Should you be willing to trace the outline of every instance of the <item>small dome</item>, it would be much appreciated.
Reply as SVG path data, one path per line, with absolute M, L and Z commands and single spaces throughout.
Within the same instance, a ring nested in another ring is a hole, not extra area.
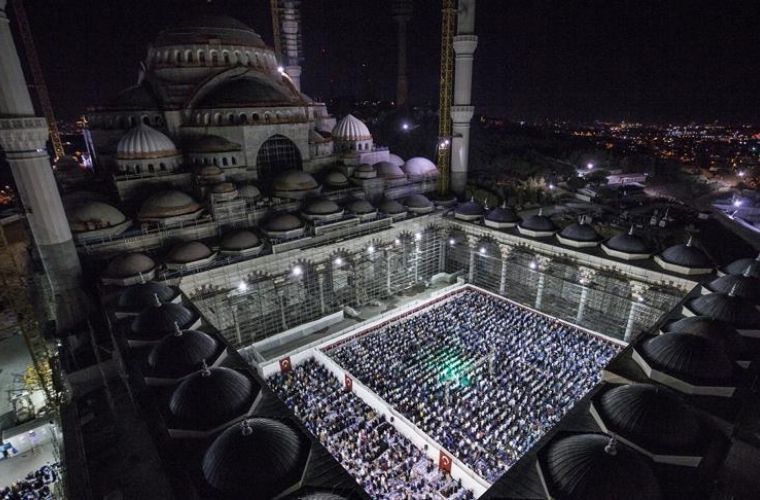
M 737 328 L 742 329 L 757 327 L 760 325 L 760 311 L 751 303 L 735 295 L 733 291 L 727 294 L 721 293 L 712 293 L 707 295 L 703 295 L 688 301 L 686 307 L 691 311 L 697 315 L 704 316 L 730 324 Z
M 377 172 L 374 166 L 367 164 L 362 164 L 355 168 L 352 174 L 352 177 L 358 179 L 372 179 L 377 177 Z
M 610 249 L 618 252 L 630 254 L 650 254 L 652 250 L 651 246 L 641 237 L 636 235 L 632 226 L 628 233 L 620 234 L 612 237 L 603 244 Z
M 165 336 L 174 332 L 177 327 L 184 329 L 191 327 L 196 319 L 195 313 L 180 304 L 168 303 L 149 307 L 145 309 L 136 316 L 131 324 L 131 331 L 138 340 L 153 341 L 159 340 Z
M 614 433 L 639 446 L 645 447 L 651 451 L 681 451 L 693 449 L 700 440 L 700 424 L 694 412 L 671 392 L 661 387 L 647 384 L 631 384 L 613 388 L 602 395 L 596 408 L 609 430 Z
M 411 178 L 412 177 L 431 177 L 438 176 L 439 172 L 434 163 L 426 158 L 422 157 L 413 157 L 408 160 L 401 168 L 404 173 Z
M 516 223 L 520 221 L 520 219 L 514 209 L 503 204 L 502 206 L 495 208 L 491 210 L 485 215 L 485 219 L 491 221 L 499 223 Z
M 683 377 L 700 382 L 723 381 L 729 380 L 733 374 L 732 362 L 728 357 L 722 345 L 704 337 L 683 333 L 672 333 L 665 335 L 660 335 L 644 341 L 637 349 L 653 367 L 670 375 Z
M 709 268 L 713 267 L 707 255 L 700 249 L 694 246 L 691 236 L 687 243 L 674 245 L 666 249 L 661 253 L 660 258 L 664 261 L 671 264 L 689 268 Z
M 223 137 L 215 135 L 206 135 L 198 137 L 193 137 L 189 139 L 184 147 L 186 152 L 197 153 L 232 152 L 241 150 L 241 145 L 230 141 Z
M 365 200 L 356 200 L 349 203 L 346 207 L 351 213 L 359 215 L 363 215 L 373 213 L 378 210 L 369 202 Z
M 275 420 L 264 418 L 252 418 L 240 425 L 233 426 L 225 430 L 211 445 L 203 457 L 202 468 L 204 477 L 211 486 L 225 494 L 241 498 L 251 497 L 251 484 L 255 484 L 257 496 L 261 498 L 271 498 L 300 479 L 300 468 L 308 451 L 308 445 L 298 433 L 283 423 Z
M 341 172 L 337 171 L 330 171 L 325 178 L 325 182 L 328 186 L 336 188 L 349 186 L 348 178 Z
M 756 278 L 760 278 L 760 254 L 755 258 L 744 258 L 734 261 L 722 269 L 726 274 L 737 275 L 744 275 L 749 267 L 749 275 Z
M 197 330 L 178 330 L 172 335 L 168 335 L 152 348 L 148 358 L 148 363 L 157 376 L 173 378 L 182 377 L 201 369 L 204 361 L 208 361 L 216 357 L 220 346 L 218 341 L 204 332 Z
M 210 257 L 212 253 L 211 249 L 203 243 L 198 241 L 192 241 L 190 242 L 183 242 L 174 246 L 167 255 L 165 262 L 181 264 L 185 264 L 195 262 Z
M 389 153 L 389 157 L 388 162 L 389 162 L 399 167 L 402 167 L 405 163 L 405 161 L 399 156 L 395 154 L 391 153 Z
M 179 384 L 172 394 L 169 403 L 169 408 L 172 415 L 193 426 L 200 429 L 206 429 L 220 425 L 245 414 L 249 411 L 260 388 L 248 377 L 233 369 L 222 367 L 204 368 L 196 372 Z
M 236 192 L 236 188 L 235 185 L 229 182 L 222 182 L 224 183 L 215 184 L 211 189 L 211 193 L 218 194 L 226 194 Z
M 264 228 L 269 231 L 279 232 L 284 231 L 290 231 L 304 227 L 304 223 L 297 216 L 286 213 L 276 215 L 264 224 Z
M 68 215 L 69 224 L 72 232 L 77 233 L 107 228 L 120 225 L 127 220 L 124 214 L 114 207 L 108 204 L 96 201 L 91 201 L 72 210 Z
M 388 215 L 397 215 L 401 214 L 406 213 L 407 209 L 398 202 L 399 201 L 393 200 L 385 200 L 379 205 L 379 209 L 384 213 Z
M 398 166 L 391 163 L 387 161 L 382 161 L 374 164 L 374 167 L 377 173 L 377 176 L 381 178 L 391 180 L 398 179 L 402 179 L 406 177 L 402 169 Z
M 407 208 L 412 209 L 430 209 L 434 208 L 433 203 L 425 196 L 421 194 L 413 194 L 408 197 L 404 200 L 404 204 Z
M 348 114 L 339 121 L 333 129 L 332 132 L 333 137 L 339 140 L 346 141 L 360 141 L 371 140 L 372 137 L 368 128 L 363 122 L 351 114 Z
M 742 275 L 736 275 L 728 274 L 712 281 L 706 285 L 707 289 L 713 292 L 727 294 L 733 290 L 736 296 L 746 300 L 756 305 L 760 303 L 760 278 L 751 276 L 751 266 L 750 264 Z
M 154 92 L 145 80 L 141 84 L 133 86 L 123 90 L 107 102 L 107 107 L 111 110 L 155 110 L 160 106 Z
M 319 186 L 315 179 L 308 173 L 298 170 L 290 170 L 281 174 L 275 179 L 273 184 L 275 191 L 282 192 L 304 192 L 317 189 Z
M 724 345 L 729 356 L 733 359 L 741 359 L 747 353 L 747 346 L 743 338 L 739 334 L 736 329 L 726 323 L 703 316 L 690 316 L 678 320 L 664 326 L 662 330 L 665 334 L 674 333 L 685 333 L 700 336 Z
M 238 186 L 238 195 L 244 199 L 249 202 L 254 202 L 259 200 L 263 197 L 258 187 L 250 184 Z
M 116 158 L 119 160 L 152 159 L 179 155 L 175 145 L 165 134 L 143 123 L 142 122 L 125 133 L 118 142 L 116 150 Z
M 546 446 L 545 471 L 546 480 L 553 497 L 564 500 L 656 500 L 662 498 L 657 480 L 646 459 L 634 451 L 620 443 L 611 444 L 609 436 L 598 434 L 580 434 L 557 439 Z
M 335 214 L 341 212 L 341 208 L 334 202 L 326 198 L 313 198 L 305 201 L 303 211 L 306 215 L 326 215 Z
M 219 167 L 215 165 L 207 165 L 196 169 L 196 175 L 203 177 L 216 177 L 224 174 L 223 170 Z
M 245 229 L 238 229 L 225 234 L 220 241 L 220 249 L 228 251 L 241 251 L 257 247 L 262 244 L 260 238 L 252 231 Z
M 479 202 L 474 200 L 472 197 L 469 202 L 458 203 L 454 211 L 455 215 L 472 216 L 481 216 L 485 214 L 485 209 L 483 205 Z
M 121 279 L 149 273 L 155 269 L 156 265 L 153 259 L 142 253 L 128 253 L 114 258 L 108 265 L 103 274 L 110 278 Z
M 530 216 L 520 222 L 519 226 L 525 229 L 533 231 L 553 232 L 557 229 L 550 217 L 543 215 L 543 211 L 540 209 L 538 214 Z
M 155 305 L 156 295 L 162 303 L 170 302 L 177 296 L 177 292 L 171 287 L 158 282 L 148 282 L 130 286 L 123 291 L 118 300 L 118 306 L 122 308 L 134 310 L 141 310 Z
M 173 190 L 162 191 L 151 196 L 143 203 L 138 213 L 138 218 L 143 219 L 159 219 L 191 214 L 201 209 L 200 205 L 190 196 L 180 191 Z
M 602 239 L 592 226 L 584 221 L 580 223 L 575 223 L 567 226 L 558 234 L 562 237 L 571 240 L 582 242 L 594 242 L 599 241 Z

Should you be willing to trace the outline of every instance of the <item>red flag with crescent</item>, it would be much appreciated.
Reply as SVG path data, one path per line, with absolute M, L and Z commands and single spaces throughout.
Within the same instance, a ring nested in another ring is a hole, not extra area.
M 442 451 L 440 451 L 439 460 L 439 468 L 447 473 L 451 472 L 452 463 L 452 459 L 446 454 Z
M 291 357 L 287 357 L 280 360 L 279 359 L 279 364 L 281 372 L 284 373 L 289 372 L 292 368 L 292 364 L 290 358 Z
M 344 375 L 344 380 L 345 392 L 351 392 L 352 390 L 352 379 L 349 375 L 345 374 Z

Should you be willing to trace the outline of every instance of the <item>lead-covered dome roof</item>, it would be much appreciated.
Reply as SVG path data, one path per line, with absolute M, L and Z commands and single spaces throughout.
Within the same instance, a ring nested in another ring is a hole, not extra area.
M 393 164 L 399 167 L 404 166 L 405 162 L 401 157 L 395 154 L 389 152 L 389 156 L 388 161 Z
M 262 196 L 261 192 L 258 187 L 250 184 L 245 184 L 247 185 L 238 186 L 238 195 L 244 199 L 248 201 L 256 201 L 261 200 Z
M 376 212 L 377 210 L 371 203 L 366 200 L 356 200 L 349 203 L 346 207 L 349 211 L 355 214 L 362 215 Z
M 607 248 L 620 252 L 631 254 L 649 254 L 653 251 L 651 247 L 644 238 L 635 234 L 633 226 L 629 231 L 625 233 L 613 236 L 604 243 Z
M 224 152 L 241 151 L 241 145 L 218 135 L 202 135 L 204 136 L 193 137 L 187 140 L 184 150 L 190 153 L 205 153 Z
M 149 197 L 142 205 L 138 213 L 138 218 L 143 219 L 159 219 L 190 214 L 198 211 L 201 207 L 192 197 L 178 190 L 169 190 L 156 193 Z
M 142 253 L 134 252 L 118 256 L 111 260 L 105 270 L 104 275 L 111 278 L 121 279 L 148 273 L 155 269 L 156 265 L 154 260 L 150 257 Z
M 107 228 L 120 225 L 127 220 L 125 215 L 116 208 L 108 204 L 97 201 L 92 201 L 75 208 L 68 215 L 68 221 L 72 232 L 78 233 Z
M 190 310 L 180 304 L 168 303 L 159 303 L 145 309 L 136 316 L 133 320 L 130 327 L 132 337 L 138 340 L 151 341 L 156 341 L 171 333 L 175 332 L 177 327 L 184 329 L 188 328 L 196 321 L 196 315 Z
M 159 377 L 176 378 L 185 376 L 202 368 L 204 361 L 210 362 L 218 355 L 220 348 L 219 342 L 207 333 L 197 330 L 185 330 L 177 329 L 174 334 L 165 337 L 153 347 L 148 357 L 148 364 L 154 370 L 154 374 Z
M 591 224 L 589 224 L 585 222 L 574 223 L 567 226 L 560 231 L 559 235 L 564 238 L 567 239 L 580 242 L 596 242 L 602 239 L 600 235 L 596 231 Z
M 603 394 L 595 408 L 609 430 L 635 444 L 653 451 L 674 452 L 692 450 L 697 446 L 700 440 L 700 423 L 694 412 L 670 391 L 662 387 L 648 384 L 631 384 L 613 388 Z
M 203 457 L 202 466 L 203 475 L 210 486 L 227 495 L 240 498 L 247 498 L 251 496 L 251 484 L 256 484 L 256 494 L 261 498 L 271 498 L 300 479 L 302 466 L 308 453 L 308 443 L 300 434 L 282 422 L 266 418 L 252 418 L 240 425 L 233 426 L 225 430 L 211 445 Z
M 670 333 L 645 340 L 637 349 L 651 366 L 670 375 L 702 383 L 719 382 L 725 382 L 731 379 L 733 372 L 733 364 L 726 353 L 724 346 L 705 337 L 684 333 Z
M 241 251 L 257 247 L 262 244 L 260 239 L 253 231 L 246 229 L 238 229 L 225 234 L 220 241 L 220 247 L 222 250 L 235 251 Z
M 331 170 L 325 177 L 325 182 L 328 186 L 336 188 L 349 186 L 349 181 L 347 177 L 341 172 L 336 170 Z
M 468 216 L 479 216 L 485 214 L 485 208 L 480 202 L 470 199 L 470 201 L 463 202 L 456 205 L 454 212 L 457 214 Z
M 298 192 L 309 191 L 317 189 L 319 185 L 312 175 L 299 170 L 289 170 L 279 175 L 274 181 L 273 186 L 276 191 L 289 192 Z
M 405 207 L 395 200 L 389 200 L 387 199 L 380 203 L 379 208 L 383 213 L 390 215 L 395 215 L 403 213 L 407 211 Z
M 213 39 L 217 44 L 228 45 L 238 45 L 262 48 L 267 48 L 260 36 L 250 27 L 238 20 L 228 16 L 218 15 L 205 15 L 199 17 L 183 20 L 171 27 L 159 33 L 153 45 L 157 47 L 175 45 L 210 44 Z
M 656 478 L 647 460 L 636 452 L 620 443 L 610 443 L 610 438 L 600 434 L 580 434 L 557 439 L 547 445 L 545 455 L 545 478 L 552 494 L 556 498 L 564 500 L 657 500 L 663 498 Z
M 352 114 L 348 114 L 338 121 L 332 131 L 332 136 L 338 140 L 349 141 L 363 141 L 373 139 L 366 124 Z
M 664 250 L 660 255 L 661 259 L 668 263 L 689 268 L 708 268 L 713 266 L 705 252 L 693 245 L 693 239 L 690 237 L 688 243 L 674 245 Z
M 161 132 L 143 123 L 140 123 L 126 132 L 117 143 L 116 156 L 117 160 L 143 160 L 160 158 L 179 155 L 179 153 L 175 145 L 170 138 Z
M 304 224 L 302 220 L 293 214 L 283 213 L 274 216 L 264 224 L 264 228 L 269 231 L 288 231 L 298 229 L 304 227 Z
M 183 242 L 176 245 L 167 253 L 166 261 L 172 263 L 190 263 L 210 257 L 213 253 L 207 245 L 199 241 L 191 241 L 189 242 Z
M 401 168 L 406 175 L 410 177 L 430 177 L 437 176 L 439 172 L 434 163 L 428 159 L 423 157 L 413 157 L 406 161 L 406 162 Z
M 726 274 L 739 275 L 744 275 L 749 267 L 749 274 L 753 277 L 760 278 L 760 254 L 755 258 L 742 258 L 734 261 L 723 268 L 723 270 Z
M 414 194 L 407 197 L 404 201 L 404 205 L 409 208 L 418 209 L 425 209 L 432 208 L 433 204 L 425 195 L 421 194 Z
M 169 403 L 169 409 L 173 416 L 179 419 L 185 424 L 197 429 L 209 429 L 230 421 L 247 413 L 252 406 L 260 388 L 252 379 L 232 369 L 224 367 L 202 368 L 181 382 L 172 394 Z
M 503 204 L 502 206 L 499 206 L 491 210 L 485 215 L 485 219 L 490 221 L 502 223 L 517 223 L 520 219 L 514 209 Z
M 305 200 L 304 205 L 303 212 L 308 215 L 327 215 L 339 213 L 341 210 L 337 203 L 327 198 L 323 198 L 313 198 Z
M 231 78 L 210 90 L 200 98 L 195 106 L 199 108 L 242 108 L 279 105 L 284 106 L 305 103 L 303 96 L 277 79 L 252 70 L 243 75 Z
M 141 310 L 156 305 L 156 298 L 163 303 L 171 302 L 177 296 L 177 292 L 171 287 L 161 283 L 153 282 L 146 282 L 127 287 L 120 295 L 118 301 L 118 306 L 122 308 L 134 310 Z
M 159 100 L 147 81 L 141 83 L 123 90 L 107 102 L 107 107 L 111 110 L 151 110 L 158 109 L 159 105 Z
M 730 291 L 728 294 L 722 293 L 711 293 L 706 295 L 702 295 L 689 301 L 686 307 L 696 315 L 705 316 L 730 324 L 739 329 L 756 328 L 760 328 L 760 311 L 751 303 L 737 296 Z
M 396 179 L 401 179 L 406 177 L 402 169 L 398 166 L 390 162 L 386 161 L 381 161 L 374 164 L 373 166 L 375 169 L 378 177 L 391 180 Z
M 543 211 L 539 209 L 539 213 L 528 217 L 522 220 L 518 225 L 523 228 L 534 231 L 551 232 L 557 229 L 550 217 L 543 215 Z
M 717 278 L 709 282 L 705 287 L 712 292 L 729 294 L 733 289 L 735 295 L 750 302 L 755 305 L 760 304 L 760 278 L 751 276 L 751 265 L 749 265 L 743 274 L 739 275 L 728 274 Z

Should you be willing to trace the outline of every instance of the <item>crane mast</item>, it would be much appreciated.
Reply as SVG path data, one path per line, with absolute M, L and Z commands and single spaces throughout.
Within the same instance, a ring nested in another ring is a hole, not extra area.
M 279 0 L 270 0 L 270 6 L 272 21 L 272 29 L 275 53 L 279 61 L 281 61 L 282 55 L 281 30 L 280 25 L 280 17 Z
M 42 70 L 31 31 L 27 15 L 23 4 L 23 0 L 12 0 L 17 23 L 34 85 L 39 102 L 47 122 L 51 142 L 56 160 L 64 156 L 64 151 L 63 146 Z
M 440 173 L 440 177 L 438 189 L 440 195 L 447 195 L 450 190 L 451 164 L 451 148 L 452 126 L 451 116 L 452 96 L 454 66 L 453 39 L 455 33 L 456 15 L 455 0 L 443 0 L 441 38 L 441 56 L 439 102 L 439 125 L 437 149 L 437 162 Z

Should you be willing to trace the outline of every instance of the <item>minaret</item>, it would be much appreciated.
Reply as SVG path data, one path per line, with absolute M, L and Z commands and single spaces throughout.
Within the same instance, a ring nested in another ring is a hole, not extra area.
M 451 190 L 458 195 L 463 195 L 467 180 L 470 128 L 470 122 L 474 113 L 474 108 L 471 104 L 472 82 L 473 56 L 477 46 L 478 38 L 474 33 L 475 21 L 475 0 L 459 0 L 457 16 L 457 34 L 453 40 L 453 47 L 456 55 L 455 62 L 454 103 L 451 109 L 452 123 Z
M 302 42 L 301 27 L 300 0 L 284 0 L 282 3 L 281 13 L 282 25 L 282 43 L 284 71 L 290 78 L 297 90 L 301 91 L 301 84 L 300 80 L 302 69 L 300 65 L 302 58 Z
M 393 18 L 397 24 L 397 43 L 398 47 L 397 60 L 397 85 L 396 106 L 400 108 L 406 105 L 408 101 L 407 55 L 407 24 L 411 17 L 412 13 L 412 5 L 411 0 L 394 0 L 392 6 Z
M 78 306 L 82 296 L 80 286 L 81 267 L 47 152 L 48 129 L 45 118 L 36 116 L 28 90 L 6 13 L 7 0 L 0 0 L 0 146 L 10 167 L 35 243 L 52 286 L 55 297 L 57 320 L 60 329 L 70 325 L 85 312 Z

